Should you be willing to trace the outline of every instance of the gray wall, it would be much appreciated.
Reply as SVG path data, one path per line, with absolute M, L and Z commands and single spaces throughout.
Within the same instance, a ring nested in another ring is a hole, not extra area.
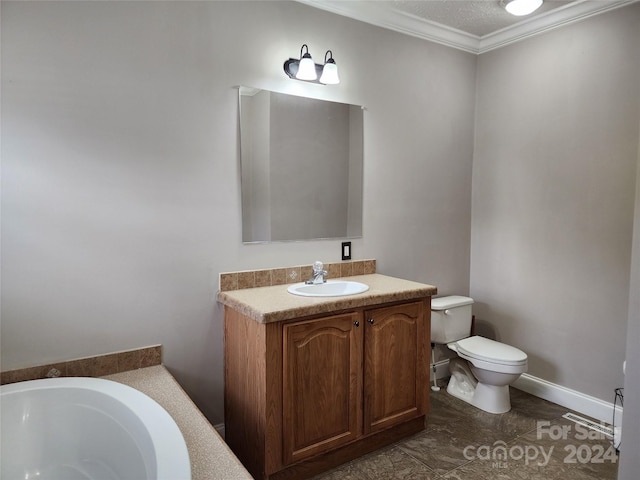
M 638 4 L 585 21 L 478 57 L 291 3 L 269 2 L 72 2 L 66 3 L 2 2 L 2 370 L 160 343 L 165 346 L 165 363 L 212 422 L 222 421 L 222 309 L 215 302 L 218 272 L 339 260 L 339 240 L 265 245 L 241 245 L 236 84 L 241 84 L 365 105 L 364 238 L 353 241 L 354 258 L 377 258 L 380 272 L 438 285 L 441 294 L 472 293 L 482 328 L 529 352 L 533 375 L 610 401 L 612 388 L 621 385 L 626 332 L 638 335 L 637 271 L 630 299 L 631 236 L 639 131 Z M 335 88 L 290 81 L 281 69 L 284 59 L 297 55 L 303 42 L 318 59 L 330 47 L 340 68 L 342 84 Z M 637 345 L 629 340 L 627 388 L 639 385 Z M 621 471 L 637 471 L 637 460 L 623 453 Z M 625 422 L 638 419 L 638 404 L 625 408 Z M 473 173 L 473 224 L 471 218 L 474 115 L 476 128 Z M 639 435 L 625 429 L 625 439 Z
M 625 357 L 640 104 L 640 57 L 638 53 L 640 5 L 636 4 L 480 56 L 478 61 L 477 108 L 474 157 L 470 292 L 478 303 L 473 308 L 484 331 L 527 352 L 532 375 L 610 402 L 615 388 L 623 385 L 622 362 Z
M 237 84 L 365 105 L 364 238 L 352 241 L 354 259 L 377 258 L 379 272 L 437 285 L 442 293 L 468 293 L 469 269 L 471 174 L 476 56 L 374 27 L 291 2 L 2 2 L 2 370 L 162 343 L 165 363 L 213 423 L 222 421 L 223 362 L 222 309 L 215 301 L 219 272 L 340 260 L 340 240 L 245 246 L 241 241 Z M 291 81 L 282 70 L 283 60 L 297 55 L 304 42 L 318 61 L 327 49 L 332 49 L 343 82 L 335 88 Z

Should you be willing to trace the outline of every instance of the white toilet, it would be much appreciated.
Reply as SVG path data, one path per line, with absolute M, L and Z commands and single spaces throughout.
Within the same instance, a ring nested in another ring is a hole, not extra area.
M 479 336 L 470 336 L 472 318 L 471 307 L 473 299 L 462 296 L 448 296 L 431 299 L 431 343 L 446 344 L 461 357 L 450 360 L 449 367 L 451 376 L 447 389 L 448 393 L 475 406 L 484 411 L 495 414 L 508 412 L 511 407 L 508 387 L 523 373 L 527 371 L 527 355 L 517 348 Z

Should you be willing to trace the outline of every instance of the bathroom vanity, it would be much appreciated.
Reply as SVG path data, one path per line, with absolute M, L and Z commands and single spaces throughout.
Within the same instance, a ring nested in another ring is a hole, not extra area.
M 286 284 L 220 292 L 217 299 L 225 305 L 225 427 L 226 442 L 253 476 L 260 479 L 306 478 L 422 430 L 425 426 L 429 401 L 430 298 L 436 292 L 436 287 L 377 274 L 351 277 L 369 286 L 369 290 L 361 294 L 338 297 L 300 297 L 288 293 Z

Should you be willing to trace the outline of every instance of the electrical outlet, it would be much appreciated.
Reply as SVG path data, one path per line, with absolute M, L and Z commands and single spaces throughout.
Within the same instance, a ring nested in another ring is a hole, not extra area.
M 351 242 L 342 242 L 342 260 L 351 260 Z

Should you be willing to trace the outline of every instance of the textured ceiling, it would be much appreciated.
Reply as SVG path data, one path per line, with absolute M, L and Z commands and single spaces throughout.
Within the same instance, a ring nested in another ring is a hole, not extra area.
M 640 0 L 546 0 L 538 10 L 527 16 L 513 16 L 506 11 L 498 0 L 295 0 L 309 5 L 341 15 L 476 54 L 481 54 L 553 29 L 640 1 Z
M 481 37 L 485 35 L 535 17 L 539 15 L 564 6 L 570 3 L 574 3 L 574 0 L 545 0 L 542 6 L 532 14 L 521 17 L 517 17 L 510 14 L 501 6 L 499 0 L 482 0 L 478 1 L 456 0 L 379 0 L 378 3 L 386 8 L 451 27 Z

